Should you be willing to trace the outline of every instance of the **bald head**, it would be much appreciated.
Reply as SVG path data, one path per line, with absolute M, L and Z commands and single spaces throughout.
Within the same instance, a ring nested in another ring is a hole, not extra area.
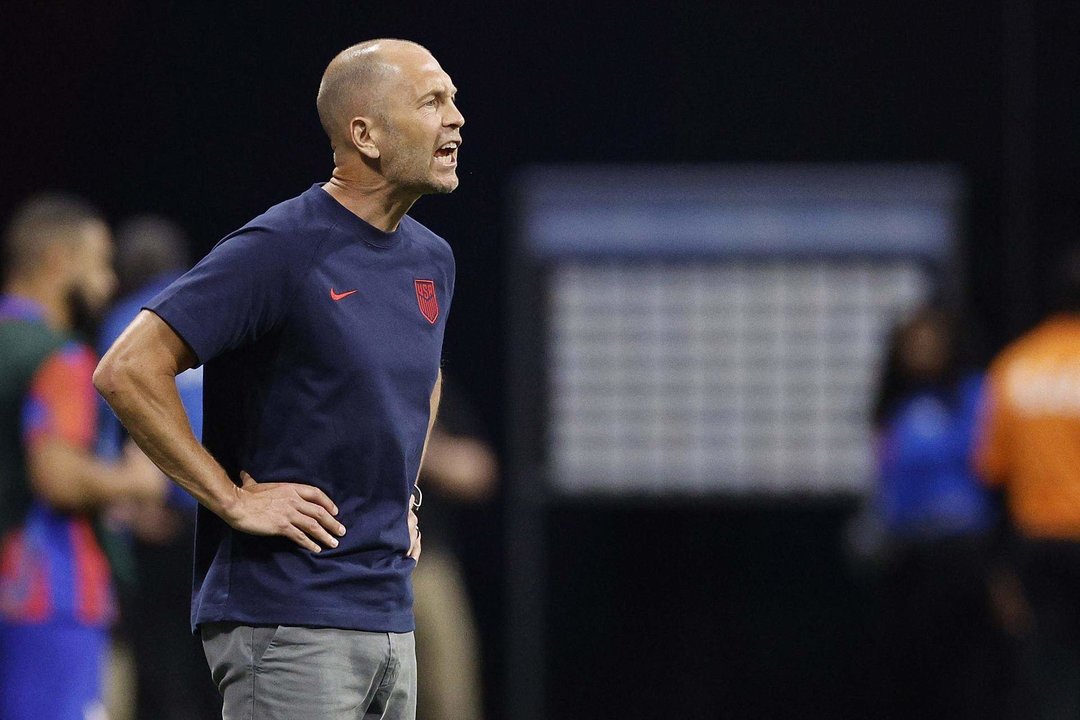
M 323 74 L 317 97 L 317 107 L 321 123 L 333 146 L 349 135 L 349 124 L 352 118 L 364 115 L 379 117 L 381 113 L 380 97 L 387 81 L 395 75 L 399 68 L 399 60 L 403 55 L 420 52 L 430 55 L 423 46 L 409 41 L 394 39 L 376 39 L 363 42 L 345 49 L 332 60 Z
M 104 227 L 104 223 L 96 209 L 80 198 L 62 193 L 52 193 L 35 196 L 27 200 L 17 209 L 6 230 L 3 243 L 4 258 L 8 275 L 24 275 L 36 272 L 47 247 L 56 243 L 74 245 L 83 242 L 83 231 L 87 225 L 96 225 Z

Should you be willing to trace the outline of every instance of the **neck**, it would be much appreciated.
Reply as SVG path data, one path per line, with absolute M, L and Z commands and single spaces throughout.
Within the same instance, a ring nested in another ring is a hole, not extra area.
M 35 302 L 43 309 L 46 324 L 55 330 L 62 331 L 70 331 L 73 322 L 67 301 L 62 292 L 58 292 L 56 287 L 46 279 L 40 278 L 12 278 L 3 289 L 5 294 L 17 296 Z
M 350 174 L 340 167 L 335 167 L 332 177 L 322 188 L 349 210 L 369 224 L 385 232 L 391 232 L 396 230 L 401 220 L 418 198 L 417 194 L 405 191 L 390 184 L 383 176 L 373 174 L 365 177 Z

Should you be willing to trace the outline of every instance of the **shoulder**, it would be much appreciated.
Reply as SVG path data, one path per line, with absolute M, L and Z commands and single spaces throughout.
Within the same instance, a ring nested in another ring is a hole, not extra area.
M 406 233 L 416 247 L 433 257 L 445 261 L 452 267 L 455 261 L 452 248 L 446 240 L 407 214 L 401 221 L 401 230 Z
M 66 337 L 40 322 L 17 320 L 0 323 L 0 357 L 3 361 L 5 368 L 11 367 L 24 376 L 31 374 L 47 359 L 66 343 Z
M 96 363 L 96 356 L 94 351 L 90 346 L 83 342 L 78 340 L 67 340 L 52 356 L 57 358 L 62 362 L 73 367 L 77 366 L 82 367 L 90 366 L 91 370 Z
M 35 320 L 16 319 L 0 323 L 0 330 L 6 339 L 11 339 L 4 346 L 19 350 L 24 350 L 31 348 L 36 351 L 43 349 L 47 350 L 65 344 L 65 337 L 42 322 Z
M 885 420 L 884 426 L 895 431 L 911 423 L 913 418 L 928 401 L 932 400 L 932 396 L 925 392 L 919 391 L 898 399 L 895 403 L 891 411 Z
M 333 225 L 333 219 L 326 211 L 322 190 L 315 186 L 299 195 L 273 205 L 261 214 L 257 216 L 241 229 L 258 228 L 268 231 L 283 231 L 287 232 L 304 231 L 319 231 L 327 229 Z
M 309 191 L 271 207 L 219 241 L 210 251 L 210 255 L 224 255 L 233 257 L 255 269 L 271 266 L 292 270 L 307 264 L 322 240 L 327 237 L 333 227 L 333 223 L 313 200 Z
M 26 393 L 22 413 L 24 440 L 29 446 L 45 436 L 59 437 L 84 448 L 89 448 L 96 431 L 97 395 L 93 387 L 92 378 L 97 358 L 87 345 L 77 342 L 69 342 L 45 359 L 34 375 Z
M 1040 344 L 1040 328 L 1036 327 L 1008 344 L 994 357 L 989 366 L 991 375 L 996 376 L 1006 370 L 1009 366 L 1029 353 L 1032 348 Z
M 1056 345 L 1058 341 L 1058 334 L 1050 323 L 1044 322 L 1022 335 L 1004 348 L 991 362 L 989 371 L 991 376 L 995 379 L 1008 372 L 1011 367 L 1020 362 L 1024 362 L 1042 354 L 1046 348 Z

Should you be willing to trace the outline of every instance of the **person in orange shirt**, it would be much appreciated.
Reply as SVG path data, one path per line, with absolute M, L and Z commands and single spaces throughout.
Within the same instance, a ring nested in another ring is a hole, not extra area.
M 1002 488 L 1010 522 L 1018 537 L 1016 568 L 1032 616 L 1027 632 L 1027 677 L 1035 706 L 1031 718 L 1080 718 L 1080 245 L 1068 254 L 1060 267 L 1058 311 L 1005 349 L 990 366 L 984 412 L 976 452 L 976 467 L 987 482 Z

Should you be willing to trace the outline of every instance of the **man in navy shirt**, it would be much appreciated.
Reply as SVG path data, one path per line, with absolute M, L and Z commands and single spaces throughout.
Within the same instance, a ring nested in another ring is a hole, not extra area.
M 95 384 L 150 459 L 201 502 L 197 523 L 192 626 L 201 633 L 214 680 L 224 696 L 224 718 L 414 718 L 416 685 L 410 576 L 421 547 L 410 500 L 438 402 L 443 334 L 454 286 L 454 259 L 447 243 L 405 214 L 420 195 L 453 191 L 463 117 L 454 103 L 456 88 L 428 50 L 403 40 L 376 40 L 355 45 L 335 57 L 324 73 L 317 100 L 320 119 L 331 141 L 335 164 L 332 179 L 273 207 L 221 241 L 201 262 L 150 302 L 108 352 L 95 372 Z M 173 379 L 180 371 L 204 364 L 203 446 L 190 431 Z

